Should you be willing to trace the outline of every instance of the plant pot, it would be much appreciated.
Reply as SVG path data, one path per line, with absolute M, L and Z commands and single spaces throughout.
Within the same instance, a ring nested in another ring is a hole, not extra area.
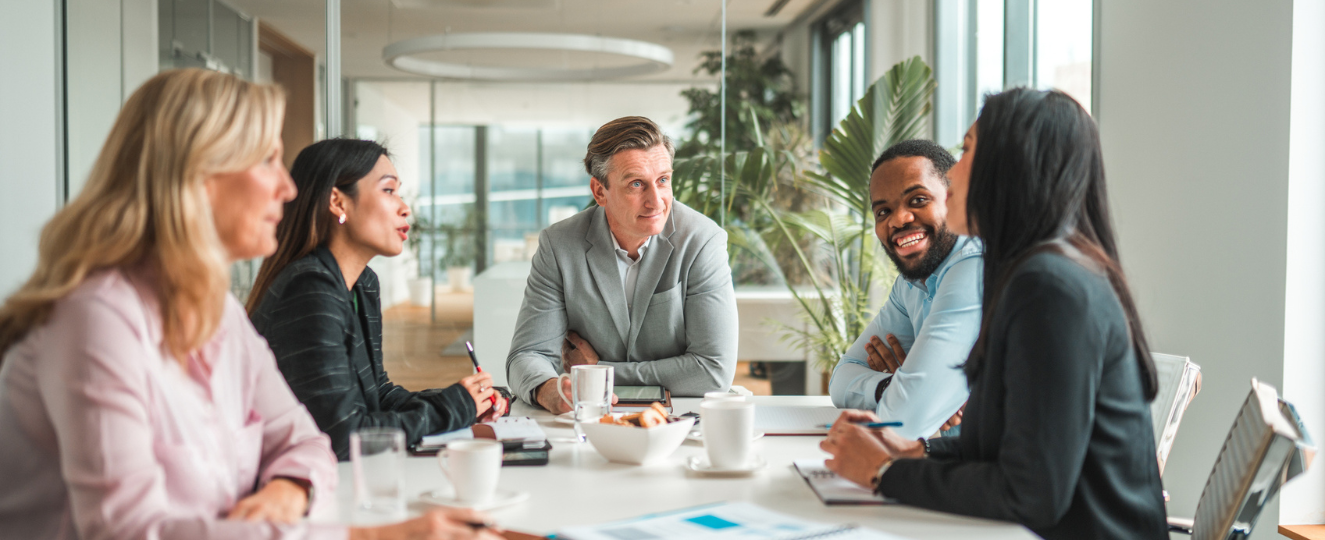
M 448 267 L 447 272 L 448 279 L 452 292 L 464 292 L 470 290 L 471 286 L 470 282 L 471 278 L 472 268 L 468 266 L 459 266 L 455 267 Z
M 433 299 L 432 290 L 433 292 L 432 279 L 426 278 L 415 278 L 409 279 L 407 284 L 411 303 L 418 306 L 430 306 Z

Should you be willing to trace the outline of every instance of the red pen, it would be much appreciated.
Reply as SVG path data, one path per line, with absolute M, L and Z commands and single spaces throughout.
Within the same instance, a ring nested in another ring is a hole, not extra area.
M 482 373 L 483 371 L 477 360 L 472 344 L 467 340 L 465 344 L 469 356 L 475 368 L 476 372 Z M 490 397 L 491 402 L 494 408 L 495 408 L 498 402 L 497 394 L 495 391 Z

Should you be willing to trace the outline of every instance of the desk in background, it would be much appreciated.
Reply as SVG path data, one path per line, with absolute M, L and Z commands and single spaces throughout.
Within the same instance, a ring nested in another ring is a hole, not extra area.
M 548 467 L 507 467 L 502 470 L 499 488 L 532 492 L 529 501 L 490 513 L 500 525 L 518 531 L 547 535 L 565 527 L 632 518 L 646 514 L 723 501 L 749 501 L 772 510 L 819 522 L 853 523 L 916 539 L 1035 539 L 1030 532 L 1016 525 L 934 512 L 903 506 L 865 507 L 825 507 L 791 466 L 792 459 L 828 456 L 817 448 L 822 437 L 764 437 L 755 444 L 755 450 L 769 463 L 766 469 L 749 478 L 713 478 L 690 475 L 681 466 L 686 457 L 704 454 L 703 446 L 688 441 L 665 462 L 647 466 L 634 466 L 610 463 L 587 444 L 554 443 Z M 419 494 L 448 486 L 433 457 L 410 457 L 406 464 L 406 487 L 412 515 L 427 509 L 415 500 Z M 339 464 L 340 482 L 336 495 L 340 512 L 315 516 L 318 521 L 354 522 L 353 481 L 348 462 Z M 551 438 L 571 436 L 570 427 L 554 423 L 550 414 L 517 402 L 513 414 L 535 417 Z M 822 406 L 831 404 L 826 396 L 776 396 L 752 398 L 757 405 L 789 405 Z M 698 409 L 698 398 L 675 399 L 676 414 Z

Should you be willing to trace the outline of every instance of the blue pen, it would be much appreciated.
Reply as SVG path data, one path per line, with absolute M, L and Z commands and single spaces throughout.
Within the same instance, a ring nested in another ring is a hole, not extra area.
M 873 422 L 871 423 L 855 424 L 868 429 L 875 429 L 887 427 L 902 427 L 903 423 L 899 421 L 891 421 L 887 422 Z M 832 425 L 831 423 L 822 425 L 821 427 L 827 429 L 831 429 Z

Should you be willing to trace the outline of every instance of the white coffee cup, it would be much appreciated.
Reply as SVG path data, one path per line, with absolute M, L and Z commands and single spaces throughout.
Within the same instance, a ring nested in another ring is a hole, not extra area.
M 746 399 L 744 395 L 727 392 L 716 391 L 704 393 L 703 402 L 720 401 L 745 401 Z
M 454 487 L 456 500 L 463 503 L 481 504 L 490 500 L 495 492 L 500 474 L 503 451 L 502 445 L 499 441 L 477 439 L 450 442 L 438 455 L 439 467 Z
M 754 424 L 755 406 L 752 402 L 731 400 L 709 401 L 701 401 L 701 426 L 705 447 L 711 467 L 718 469 L 738 469 L 748 466 L 750 462 Z

